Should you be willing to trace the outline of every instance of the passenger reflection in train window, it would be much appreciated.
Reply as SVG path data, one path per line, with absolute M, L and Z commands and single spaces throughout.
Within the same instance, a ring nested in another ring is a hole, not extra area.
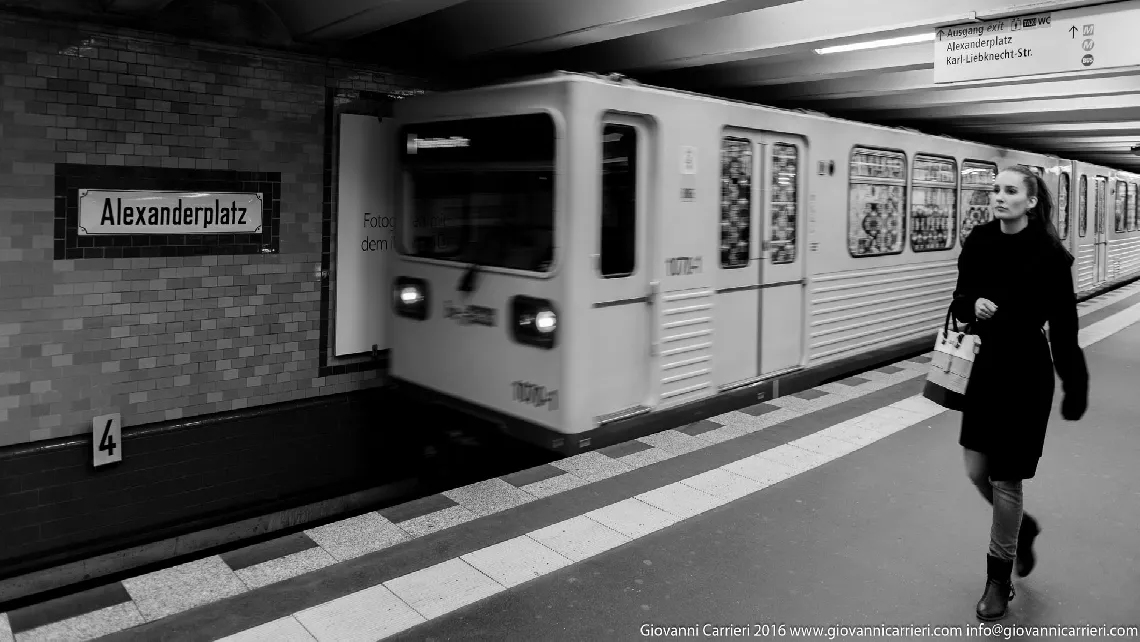
M 1066 420 L 1077 421 L 1086 411 L 1089 373 L 1078 339 L 1076 300 L 1070 269 L 1074 259 L 1062 244 L 1052 222 L 1053 206 L 1045 182 L 1024 166 L 1011 166 L 996 176 L 991 197 L 995 219 L 973 228 L 963 245 L 951 310 L 958 320 L 968 324 L 981 339 L 966 392 L 959 442 L 963 448 L 967 476 L 993 508 L 985 590 L 975 609 L 978 618 L 986 622 L 1003 618 L 1014 592 L 1011 576 L 1015 564 L 1018 576 L 1027 576 L 1035 564 L 1033 541 L 1041 530 L 1037 521 L 1023 510 L 1023 480 L 1035 477 L 1054 398 L 1054 367 L 1062 382 L 1063 398 L 1060 411 Z M 1049 341 L 1042 327 L 1048 321 Z

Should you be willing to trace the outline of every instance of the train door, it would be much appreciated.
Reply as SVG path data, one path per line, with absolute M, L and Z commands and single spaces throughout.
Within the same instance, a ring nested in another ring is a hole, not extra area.
M 1096 261 L 1095 256 L 1096 249 L 1095 234 L 1089 235 L 1089 198 L 1090 188 L 1088 175 L 1082 171 L 1077 176 L 1075 222 L 1076 237 L 1074 241 L 1076 251 L 1075 255 L 1076 259 L 1075 266 L 1077 274 L 1076 288 L 1078 292 L 1082 292 L 1092 287 L 1095 280 Z
M 715 361 L 717 365 L 717 382 L 722 389 L 745 385 L 757 379 L 801 364 L 803 335 L 804 262 L 800 240 L 803 201 L 803 143 L 799 139 L 745 129 L 725 129 L 720 142 L 721 163 L 718 228 L 720 253 L 717 283 Z
M 1125 193 L 1125 232 L 1132 232 L 1136 230 L 1135 212 L 1136 184 L 1131 182 L 1124 183 Z
M 760 281 L 760 334 L 759 369 L 761 375 L 768 375 L 801 365 L 804 352 L 804 314 L 806 287 L 804 276 L 804 245 L 801 241 L 804 226 L 806 196 L 805 147 L 803 139 L 766 133 L 762 138 L 760 184 L 764 187 L 759 213 L 762 248 L 759 265 Z
M 716 273 L 715 338 L 713 343 L 716 383 L 723 389 L 751 383 L 760 375 L 761 300 L 762 238 L 759 222 L 767 187 L 762 178 L 762 132 L 727 127 L 720 139 L 718 214 L 716 221 L 719 251 Z
M 1070 210 L 1068 201 L 1070 193 L 1070 181 L 1068 172 L 1063 168 L 1058 174 L 1057 192 L 1055 202 L 1054 225 L 1065 246 L 1070 249 L 1071 243 L 1068 235 L 1070 222 L 1069 211 Z
M 610 113 L 605 115 L 597 132 L 600 152 L 598 156 L 599 193 L 586 197 L 597 199 L 599 215 L 594 224 L 599 233 L 593 272 L 589 325 L 590 353 L 586 367 L 589 371 L 591 414 L 600 422 L 611 421 L 647 410 L 651 402 L 650 376 L 653 360 L 655 329 L 651 289 L 654 285 L 652 248 L 649 212 L 653 211 L 652 190 L 649 183 L 652 172 L 653 130 L 644 119 Z
M 1095 183 L 1094 210 L 1095 276 L 1094 283 L 1098 285 L 1107 280 L 1107 273 L 1108 255 L 1107 248 L 1107 227 L 1106 223 L 1107 209 L 1107 196 L 1106 192 L 1107 184 L 1107 178 L 1103 176 L 1095 176 Z
M 1128 230 L 1127 209 L 1127 185 L 1124 181 L 1114 179 L 1109 183 L 1110 191 L 1108 201 L 1112 206 L 1112 213 L 1110 218 L 1113 222 L 1112 234 L 1115 245 Z M 1107 279 L 1112 280 L 1117 278 L 1121 271 L 1121 261 L 1120 246 L 1110 248 L 1108 260 Z
M 1065 247 L 1076 257 L 1076 251 L 1075 235 L 1071 229 L 1075 227 L 1071 212 L 1072 192 L 1071 177 L 1068 168 L 1062 168 L 1058 176 L 1058 183 L 1056 205 L 1055 227 Z M 1076 276 L 1074 272 L 1073 279 L 1076 284 Z M 1073 269 L 1077 269 L 1074 264 Z

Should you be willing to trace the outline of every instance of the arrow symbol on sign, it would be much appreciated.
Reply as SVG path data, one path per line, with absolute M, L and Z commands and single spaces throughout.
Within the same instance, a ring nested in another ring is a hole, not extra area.
M 939 39 L 942 39 L 944 35 L 944 32 L 941 28 L 937 33 Z
M 1075 38 L 1075 36 L 1078 30 L 1075 26 L 1072 26 L 1069 31 L 1071 32 L 1071 38 Z

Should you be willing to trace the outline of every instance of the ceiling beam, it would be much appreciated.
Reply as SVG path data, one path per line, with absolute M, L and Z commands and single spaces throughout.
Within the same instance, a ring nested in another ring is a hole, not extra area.
M 1051 149 L 1053 153 L 1064 155 L 1068 153 L 1079 152 L 1086 150 L 1091 151 L 1114 151 L 1127 152 L 1135 143 L 1135 139 L 1130 139 L 1130 141 L 1125 143 L 1095 143 L 1073 142 L 1058 142 L 1051 139 L 1042 139 L 1035 146 Z M 1019 143 L 1015 141 L 1008 146 L 1014 147 Z M 1024 142 L 1020 144 L 1024 147 Z
M 753 62 L 747 65 L 734 64 L 723 67 L 701 67 L 672 72 L 667 75 L 670 81 L 709 89 L 758 87 L 810 81 L 819 82 L 860 76 L 869 79 L 874 75 L 933 69 L 933 55 L 928 44 L 919 43 L 887 49 L 865 50 L 852 52 L 842 55 L 817 56 L 787 55 L 766 59 L 761 63 Z M 856 84 L 860 80 L 850 80 Z
M 1118 167 L 1124 164 L 1135 166 L 1140 166 L 1140 157 L 1127 153 L 1111 153 L 1097 152 L 1083 155 L 1090 162 Z
M 466 0 L 263 0 L 279 15 L 296 40 L 342 40 L 352 38 L 411 20 L 461 3 Z
M 1140 137 L 1140 121 L 1109 121 L 1105 122 L 1070 122 L 1019 124 L 1007 124 L 1001 125 L 1001 132 L 1006 135 L 1015 136 L 1019 134 L 1076 134 L 1087 133 L 1091 135 L 1129 135 L 1134 133 Z M 957 126 L 963 130 L 992 130 L 994 125 L 971 123 L 963 123 Z
M 1102 165 L 1127 171 L 1140 171 L 1140 157 L 1129 154 L 1115 154 L 1094 153 L 1090 154 L 1083 154 L 1081 159 L 1091 163 Z
M 941 88 L 933 90 L 914 91 L 884 96 L 856 97 L 842 97 L 846 107 L 853 109 L 902 109 L 925 108 L 1061 98 L 1100 100 L 1105 97 L 1116 96 L 1132 96 L 1133 104 L 1140 106 L 1140 74 L 1107 78 L 1097 78 L 978 88 Z M 839 98 L 835 96 L 823 96 L 828 100 Z
M 509 28 L 468 28 L 461 31 L 459 38 L 439 44 L 449 49 L 449 54 L 464 58 L 488 54 L 537 54 L 642 34 L 797 2 L 801 0 L 530 0 L 523 2 L 503 2 L 499 0 L 469 0 L 464 4 L 438 16 L 449 27 L 476 25 L 510 25 Z
M 931 88 L 932 69 L 924 67 L 917 69 L 886 71 L 880 74 L 863 74 L 851 77 L 823 79 L 794 79 L 788 82 L 769 82 L 762 80 L 756 86 L 766 86 L 769 93 L 786 100 L 867 97 L 885 95 L 893 95 L 903 92 L 927 90 Z
M 1130 147 L 1140 142 L 1140 131 L 1132 135 L 1108 136 L 1054 136 L 1050 135 L 1032 136 L 1006 136 L 1009 140 L 1018 141 L 1029 141 L 1033 140 L 1046 142 L 1051 145 L 1082 145 L 1086 144 L 1109 145 L 1126 145 Z
M 1087 100 L 1064 98 L 1048 98 L 1006 102 L 960 105 L 929 106 L 921 105 L 898 105 L 870 110 L 845 108 L 846 101 L 813 101 L 805 106 L 826 111 L 837 107 L 860 115 L 876 122 L 906 120 L 944 120 L 948 123 L 958 124 L 960 119 L 978 117 L 989 117 L 1001 120 L 1013 120 L 1018 117 L 1030 116 L 1019 122 L 1069 121 L 1086 120 L 1140 120 L 1140 98 L 1135 94 L 1123 94 L 1098 97 L 1094 100 Z
M 774 89 L 781 99 L 850 98 L 897 95 L 901 93 L 958 88 L 1007 87 L 1068 79 L 1109 78 L 1140 74 L 1140 66 L 1060 74 L 1053 74 L 1030 77 L 1005 78 L 955 84 L 951 86 L 933 83 L 933 68 L 904 71 L 892 71 L 881 74 L 823 80 L 805 80 L 786 84 Z
M 161 10 L 173 0 L 103 0 L 103 4 L 104 10 L 114 13 L 157 13 Z
M 583 48 L 576 56 L 591 66 L 632 73 L 640 70 L 657 71 L 715 64 L 809 50 L 815 47 L 855 43 L 871 39 L 927 33 L 940 27 L 959 24 L 1006 13 L 1036 12 L 1094 4 L 1103 4 L 1106 0 L 1047 0 L 1030 4 L 1018 4 L 1009 0 L 971 0 L 967 10 L 954 9 L 952 3 L 911 0 L 859 0 L 857 12 L 852 10 L 852 0 L 802 0 L 796 3 L 654 32 Z M 935 43 L 928 43 L 932 54 Z

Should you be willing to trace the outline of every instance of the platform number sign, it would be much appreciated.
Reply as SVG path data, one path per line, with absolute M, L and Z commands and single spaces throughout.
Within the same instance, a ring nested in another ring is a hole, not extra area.
M 122 461 L 121 424 L 121 418 L 119 413 L 115 413 L 96 417 L 93 420 L 93 445 L 94 463 L 96 467 L 107 464 Z

